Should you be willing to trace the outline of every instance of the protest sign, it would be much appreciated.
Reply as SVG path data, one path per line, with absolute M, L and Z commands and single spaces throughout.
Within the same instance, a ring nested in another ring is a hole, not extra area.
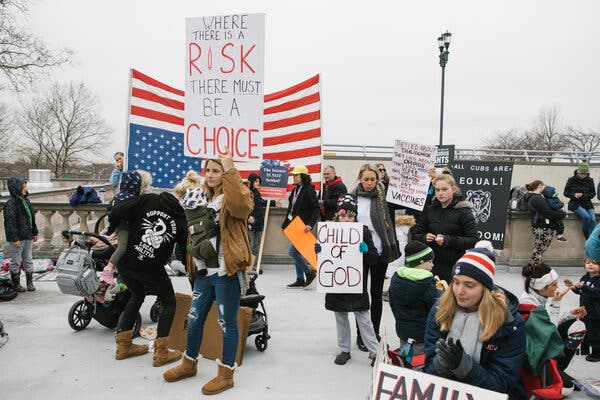
M 304 257 L 315 270 L 317 270 L 317 257 L 315 251 L 315 244 L 317 241 L 313 234 L 305 231 L 306 224 L 297 215 L 283 231 L 285 235 L 296 248 L 300 254 Z
M 492 391 L 464 383 L 447 379 L 406 368 L 383 363 L 378 363 L 376 375 L 372 388 L 371 400 L 396 399 L 438 399 L 443 400 L 447 399 L 458 400 L 508 400 L 508 395 Z
M 435 162 L 435 167 L 439 168 L 447 166 L 453 163 L 454 161 L 455 145 L 437 145 L 437 149 L 438 149 Z
M 363 227 L 362 223 L 348 222 L 318 222 L 317 233 L 317 240 L 321 247 L 321 252 L 317 254 L 318 270 L 317 291 L 327 293 L 363 293 L 363 257 L 358 245 L 362 242 Z
M 283 198 L 287 197 L 287 188 L 289 172 L 289 168 L 281 165 L 280 161 L 274 160 L 265 160 L 261 163 L 260 170 L 260 174 L 261 184 L 258 190 L 261 196 L 268 198 Z
M 466 200 L 473 204 L 479 238 L 491 241 L 495 249 L 503 249 L 507 214 L 506 207 L 508 203 L 513 167 L 512 162 L 471 161 L 456 161 L 450 166 L 457 184 Z
M 194 157 L 217 158 L 219 154 L 224 154 L 226 148 L 233 150 L 233 160 L 256 161 L 262 159 L 263 132 L 264 82 L 264 14 L 236 14 L 232 15 L 186 18 L 184 141 L 184 155 Z
M 390 180 L 386 200 L 389 202 L 401 205 L 415 210 L 422 211 L 425 203 L 430 182 L 430 178 L 428 172 L 434 165 L 437 152 L 436 146 L 412 143 L 400 140 L 395 141 Z

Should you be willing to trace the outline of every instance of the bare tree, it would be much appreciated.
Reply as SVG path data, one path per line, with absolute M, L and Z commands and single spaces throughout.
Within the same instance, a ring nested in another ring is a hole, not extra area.
M 8 153 L 8 151 L 12 144 L 13 139 L 12 134 L 11 128 L 12 124 L 12 117 L 7 105 L 3 103 L 0 103 L 0 153 L 1 157 L 0 158 L 4 158 Z M 0 160 L 1 161 L 5 162 L 8 160 Z
M 54 67 L 69 62 L 73 53 L 67 49 L 61 49 L 56 51 L 49 49 L 41 39 L 23 29 L 21 24 L 27 18 L 30 0 L 0 0 L 0 78 L 4 78 L 12 88 L 18 91 L 27 85 L 33 82 L 38 74 L 43 73 L 50 67 Z M 0 89 L 2 86 L 2 79 L 0 79 Z
M 18 118 L 18 124 L 20 129 L 23 133 L 25 138 L 29 139 L 29 142 L 21 146 L 22 154 L 28 158 L 35 169 L 48 168 L 50 147 L 48 145 L 50 141 L 50 133 L 55 131 L 54 126 L 55 124 L 51 115 L 46 101 L 41 101 L 33 100 L 27 104 L 22 104 L 22 110 Z
M 499 131 L 491 138 L 487 138 L 483 139 L 486 148 L 495 149 L 519 149 L 523 148 L 525 138 L 524 134 L 515 129 L 511 129 L 504 131 Z
M 565 145 L 565 131 L 560 125 L 560 110 L 557 105 L 547 108 L 542 108 L 539 113 L 533 128 L 526 133 L 530 138 L 531 142 L 530 143 L 532 149 L 551 151 L 559 151 L 564 149 Z
M 54 84 L 45 98 L 40 101 L 24 106 L 20 120 L 20 126 L 26 136 L 31 140 L 33 148 L 38 151 L 40 155 L 39 162 L 47 164 L 54 172 L 56 177 L 62 176 L 66 173 L 69 166 L 77 162 L 88 161 L 106 145 L 111 130 L 100 116 L 97 107 L 97 102 L 91 91 L 81 82 L 80 84 Z
M 592 130 L 584 131 L 583 129 L 570 126 L 567 128 L 565 136 L 566 142 L 566 147 L 571 150 L 584 153 L 588 153 L 596 151 L 600 151 L 600 130 Z

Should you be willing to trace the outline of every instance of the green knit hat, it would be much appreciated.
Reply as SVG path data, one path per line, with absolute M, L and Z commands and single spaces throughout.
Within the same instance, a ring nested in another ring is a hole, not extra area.
M 415 240 L 411 240 L 413 241 L 408 242 L 405 248 L 405 266 L 410 268 L 415 267 L 421 264 L 434 259 L 434 254 L 432 249 L 423 243 Z
M 580 163 L 577 169 L 577 173 L 589 173 L 590 167 L 589 163 L 585 162 L 581 162 L 583 163 Z

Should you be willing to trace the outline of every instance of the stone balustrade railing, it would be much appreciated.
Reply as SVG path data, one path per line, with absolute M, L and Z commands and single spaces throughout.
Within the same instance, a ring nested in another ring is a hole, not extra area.
M 67 244 L 65 240 L 60 235 L 63 230 L 75 229 L 83 231 L 93 232 L 97 220 L 106 213 L 108 204 L 89 204 L 73 207 L 68 204 L 58 203 L 51 203 L 31 202 L 36 212 L 36 222 L 39 232 L 38 242 L 34 243 L 34 257 L 57 257 L 60 252 Z M 0 240 L 0 246 L 6 247 L 6 239 L 4 233 L 4 223 L 3 216 L 0 216 L 1 223 L 0 228 L 1 233 Z M 100 221 L 99 230 L 103 229 L 105 220 Z M 0 202 L 0 210 L 4 207 L 5 202 Z

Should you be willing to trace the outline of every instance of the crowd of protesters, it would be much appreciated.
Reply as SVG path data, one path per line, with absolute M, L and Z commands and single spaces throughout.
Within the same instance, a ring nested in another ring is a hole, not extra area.
M 323 169 L 322 191 L 317 191 L 306 166 L 296 165 L 292 167 L 293 186 L 281 228 L 285 229 L 297 216 L 302 220 L 305 232 L 310 232 L 318 221 L 360 222 L 365 233 L 358 249 L 363 253 L 363 291 L 359 294 L 326 294 L 325 308 L 334 312 L 339 351 L 333 362 L 342 366 L 350 360 L 351 332 L 348 314 L 353 311 L 357 322 L 357 347 L 375 360 L 384 300 L 384 281 L 390 276 L 388 296 L 400 347 L 414 342 L 414 352 L 424 355 L 424 372 L 507 394 L 512 400 L 526 397 L 520 373 L 530 360 L 522 308 L 546 310 L 531 320 L 543 321 L 547 313 L 549 332 L 555 330 L 566 348 L 557 360 L 564 388 L 573 388 L 572 379 L 565 371 L 580 343 L 586 336 L 592 352 L 585 359 L 590 362 L 600 361 L 600 232 L 596 227 L 592 200 L 596 195 L 594 181 L 589 175 L 589 163 L 581 163 L 564 187 L 564 196 L 569 199 L 568 208 L 580 217 L 586 242 L 585 274 L 579 282 L 565 282 L 565 289 L 558 291 L 558 274 L 541 259 L 554 238 L 564 240 L 564 211 L 555 189 L 537 179 L 527 184 L 526 201 L 531 212 L 534 247 L 530 263 L 523 268 L 524 292 L 520 298 L 495 283 L 496 259 L 490 242 L 478 241 L 473 205 L 465 200 L 450 171 L 429 170 L 431 182 L 424 210 L 401 210 L 398 214 L 410 216 L 412 221 L 404 231 L 396 228 L 398 207 L 385 201 L 390 178 L 383 163 L 362 165 L 354 187 L 347 187 L 330 164 Z M 148 289 L 156 291 L 161 301 L 157 337 L 154 343 L 153 366 L 160 366 L 182 359 L 180 364 L 164 372 L 164 380 L 171 382 L 196 376 L 205 320 L 212 304 L 216 300 L 223 337 L 223 351 L 216 376 L 201 388 L 204 394 L 214 394 L 232 388 L 239 335 L 236 317 L 241 295 L 248 287 L 247 270 L 254 268 L 264 224 L 264 200 L 259 194 L 260 176 L 251 174 L 245 186 L 229 154 L 204 161 L 202 184 L 199 175 L 187 176 L 176 189 L 176 198 L 168 193 L 144 193 L 151 179 L 146 171 L 123 172 L 123 153 L 116 153 L 111 185 L 121 187 L 109 216 L 110 226 L 120 231 L 119 251 L 108 266 L 117 269 L 132 293 L 115 332 L 116 360 L 143 355 L 149 346 L 132 343 L 132 326 Z M 38 234 L 32 205 L 27 198 L 27 185 L 24 179 L 11 178 L 8 182 L 11 197 L 4 208 L 5 230 L 13 263 L 9 269 L 17 291 L 35 290 L 31 278 L 31 250 Z M 185 353 L 169 349 L 168 336 L 175 310 L 174 289 L 163 267 L 176 246 L 188 249 L 187 273 L 193 288 Z M 292 242 L 288 248 L 297 274 L 287 289 L 310 288 L 318 274 Z M 206 240 L 196 241 L 190 231 L 190 218 L 202 215 L 209 210 L 216 225 L 203 233 Z M 569 290 L 581 296 L 580 307 L 560 315 L 560 300 Z M 20 260 L 25 267 L 26 289 L 20 285 Z M 388 265 L 401 258 L 400 265 L 388 272 Z M 580 319 L 586 325 L 575 331 L 572 326 Z

